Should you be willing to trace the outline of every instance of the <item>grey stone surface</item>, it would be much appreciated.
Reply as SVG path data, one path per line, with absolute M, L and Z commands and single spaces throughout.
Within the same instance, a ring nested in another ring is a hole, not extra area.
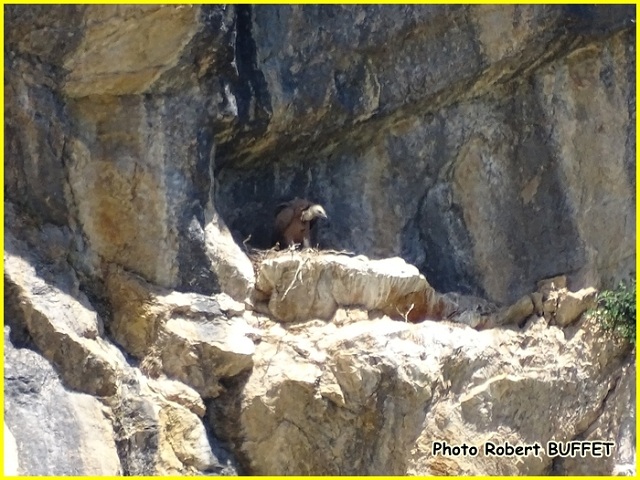
M 634 9 L 624 6 L 436 6 L 239 5 L 223 6 L 83 8 L 67 7 L 29 25 L 42 10 L 19 5 L 8 9 L 8 39 L 7 166 L 6 187 L 10 200 L 45 221 L 70 226 L 86 240 L 76 264 L 96 276 L 102 262 L 115 262 L 161 286 L 209 294 L 233 284 L 229 277 L 243 278 L 233 288 L 240 300 L 253 282 L 231 242 L 211 237 L 227 237 L 226 223 L 238 244 L 270 247 L 273 209 L 280 201 L 297 195 L 309 197 L 327 207 L 332 221 L 317 232 L 320 245 L 380 257 L 399 255 L 418 266 L 437 290 L 483 295 L 500 303 L 512 303 L 542 278 L 568 272 L 574 288 L 608 286 L 629 275 L 633 261 L 635 114 Z M 143 55 L 139 50 L 142 36 L 151 39 Z M 220 256 L 234 259 L 221 269 Z
M 120 475 L 122 471 L 116 448 L 112 426 L 105 414 L 106 410 L 98 400 L 92 396 L 67 390 L 63 385 L 58 374 L 45 358 L 28 348 L 16 348 L 10 340 L 10 329 L 7 325 L 4 330 L 5 421 L 16 441 L 18 456 L 18 475 Z
M 5 199 L 8 206 L 5 221 L 6 318 L 12 332 L 6 361 L 8 426 L 16 440 L 19 472 L 159 474 L 248 473 L 551 473 L 610 472 L 613 466 L 544 465 L 430 461 L 424 452 L 433 431 L 445 430 L 451 404 L 430 397 L 465 394 L 464 423 L 498 434 L 500 421 L 482 423 L 484 404 L 515 429 L 525 423 L 535 437 L 550 434 L 540 421 L 554 401 L 582 417 L 553 416 L 562 438 L 603 435 L 624 445 L 615 460 L 620 469 L 633 459 L 632 422 L 624 406 L 635 403 L 614 342 L 597 337 L 586 320 L 551 329 L 537 313 L 549 315 L 545 299 L 527 297 L 540 279 L 565 274 L 569 291 L 611 286 L 635 273 L 635 8 L 630 5 L 205 5 L 128 5 L 52 6 L 16 5 L 5 7 Z M 320 325 L 319 336 L 341 325 L 324 343 L 355 352 L 350 360 L 331 354 L 337 369 L 317 386 L 305 376 L 317 374 L 323 349 L 314 350 L 303 330 L 317 324 L 292 325 L 281 332 L 267 317 L 251 312 L 255 282 L 248 247 L 269 247 L 275 205 L 298 195 L 322 203 L 331 218 L 315 231 L 320 246 L 380 258 L 399 256 L 419 269 L 436 291 L 451 298 L 480 298 L 467 323 L 475 326 L 489 304 L 522 326 L 465 332 L 470 350 L 462 360 L 454 355 L 458 332 L 440 329 L 444 338 L 425 343 L 412 337 L 434 326 L 382 321 L 391 331 L 385 336 L 362 324 L 364 336 L 349 338 L 348 322 L 364 313 L 338 310 L 339 322 Z M 424 354 L 446 345 L 454 352 L 440 357 L 450 384 L 439 389 L 437 365 L 415 371 Z M 48 447 L 54 432 L 83 430 L 83 449 L 65 456 L 67 441 Z M 566 384 L 562 365 L 547 369 L 570 344 L 577 348 L 565 361 L 576 364 Z M 406 332 L 396 347 L 409 348 L 414 359 L 376 347 L 396 340 L 396 328 Z M 193 309 L 152 298 L 157 292 L 194 303 Z M 107 278 L 114 269 L 141 280 L 135 289 L 122 278 Z M 378 398 L 351 401 L 374 383 Z M 100 443 L 118 457 L 90 458 Z M 433 401 L 431 429 L 417 428 Z M 47 431 L 40 437 L 25 436 L 24 424 Z M 217 317 L 214 329 L 206 316 L 198 325 L 199 307 Z M 506 358 L 513 359 L 511 378 L 498 371 Z M 474 349 L 480 332 L 492 357 Z M 538 395 L 535 416 L 525 416 L 531 396 Z M 224 350 L 238 354 L 219 356 L 219 339 L 230 339 Z M 335 433 L 351 420 L 359 422 L 342 437 Z M 459 430 L 449 436 L 461 440 L 478 431 Z M 309 404 L 314 410 L 313 425 L 305 426 Z M 603 354 L 587 366 L 579 362 L 599 352 Z M 552 345 L 552 350 L 528 351 L 536 345 Z M 542 381 L 531 364 L 549 374 Z M 241 341 L 228 334 L 239 325 Z M 577 387 L 573 375 L 590 380 Z M 394 448 L 398 432 L 405 448 Z
M 320 245 L 380 257 L 399 255 L 419 267 L 436 289 L 485 295 L 497 302 L 512 302 L 530 289 L 536 280 L 569 271 L 575 288 L 594 284 L 607 286 L 628 275 L 634 242 L 634 175 L 628 166 L 634 163 L 634 53 L 633 12 L 625 8 L 566 9 L 560 6 L 470 7 L 407 6 L 369 7 L 308 6 L 264 7 L 254 8 L 257 63 L 268 84 L 273 112 L 267 133 L 233 137 L 217 150 L 217 205 L 238 240 L 250 237 L 257 246 L 268 247 L 272 211 L 279 201 L 299 194 L 324 204 L 332 220 L 319 231 Z M 376 96 L 368 116 L 347 109 L 341 83 L 356 91 L 363 105 Z M 343 23 L 356 26 L 344 42 Z M 599 176 L 608 178 L 607 189 L 601 190 Z M 341 68 L 353 69 L 353 74 L 340 73 Z

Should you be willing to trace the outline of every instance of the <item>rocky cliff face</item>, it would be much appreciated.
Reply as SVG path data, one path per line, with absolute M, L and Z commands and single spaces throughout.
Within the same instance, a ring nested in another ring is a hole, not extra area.
M 5 438 L 7 471 L 25 474 L 504 474 L 609 474 L 635 464 L 635 352 L 602 333 L 584 311 L 592 304 L 594 291 L 635 274 L 635 9 L 624 6 L 31 6 L 5 6 Z M 317 231 L 320 246 L 334 253 L 251 254 L 251 248 L 269 248 L 274 206 L 297 195 L 322 202 L 331 219 Z M 545 454 L 515 462 L 506 457 L 433 455 L 432 442 L 528 444 L 587 439 L 616 442 L 612 455 L 578 462 Z

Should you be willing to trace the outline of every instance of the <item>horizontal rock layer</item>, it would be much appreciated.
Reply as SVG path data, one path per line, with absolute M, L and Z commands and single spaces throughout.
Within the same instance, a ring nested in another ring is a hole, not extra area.
M 453 313 L 456 306 L 433 290 L 418 269 L 399 258 L 371 260 L 365 257 L 351 257 L 340 255 L 287 252 L 265 259 L 260 263 L 256 281 L 257 300 L 266 298 L 268 312 L 277 319 L 284 322 L 298 321 L 312 318 L 331 319 L 339 307 L 357 307 L 371 311 L 378 310 L 394 317 L 412 321 L 445 318 Z

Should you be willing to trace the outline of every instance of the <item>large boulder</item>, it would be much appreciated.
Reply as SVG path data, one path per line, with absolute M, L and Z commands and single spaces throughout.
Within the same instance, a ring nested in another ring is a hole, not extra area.
M 425 321 L 416 325 L 389 319 L 363 320 L 355 316 L 339 325 L 317 321 L 291 326 L 267 322 L 254 357 L 254 368 L 242 389 L 241 399 L 220 397 L 228 408 L 211 409 L 216 431 L 234 430 L 237 449 L 247 463 L 248 473 L 260 475 L 312 474 L 317 475 L 543 475 L 561 471 L 566 474 L 593 472 L 611 473 L 617 465 L 629 463 L 630 419 L 635 417 L 629 410 L 635 394 L 629 387 L 624 345 L 615 346 L 594 324 L 586 322 L 566 334 L 558 327 L 549 327 L 542 316 L 529 323 L 525 330 L 491 329 L 479 332 L 467 326 L 446 322 Z M 616 442 L 611 456 L 580 461 L 563 460 L 546 454 L 521 456 L 517 462 L 509 456 L 435 454 L 433 448 L 436 441 L 482 448 L 485 442 L 516 445 L 539 443 L 545 448 L 548 440 L 567 441 L 585 438 Z
M 270 254 L 258 264 L 256 291 L 257 302 L 266 302 L 267 312 L 280 321 L 289 322 L 314 318 L 331 319 L 339 307 L 357 307 L 370 311 L 380 311 L 397 318 L 413 321 L 428 319 L 443 319 L 455 312 L 456 305 L 435 291 L 416 267 L 408 264 L 399 257 L 373 261 L 363 256 L 351 257 L 346 255 L 288 251 L 278 254 Z

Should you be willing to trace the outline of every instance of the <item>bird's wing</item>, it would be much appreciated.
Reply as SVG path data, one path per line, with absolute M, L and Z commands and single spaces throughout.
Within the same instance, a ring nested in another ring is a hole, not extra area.
M 279 204 L 278 204 L 275 209 L 275 213 L 276 217 L 284 208 L 291 206 L 291 202 L 283 202 Z
M 288 204 L 284 204 L 284 205 L 276 216 L 275 223 L 275 230 L 278 234 L 282 234 L 291 223 L 293 220 L 295 211 L 293 207 Z
M 290 204 L 293 208 L 296 211 L 302 213 L 303 210 L 305 210 L 313 205 L 309 200 L 301 198 L 296 197 L 295 199 L 290 202 Z

